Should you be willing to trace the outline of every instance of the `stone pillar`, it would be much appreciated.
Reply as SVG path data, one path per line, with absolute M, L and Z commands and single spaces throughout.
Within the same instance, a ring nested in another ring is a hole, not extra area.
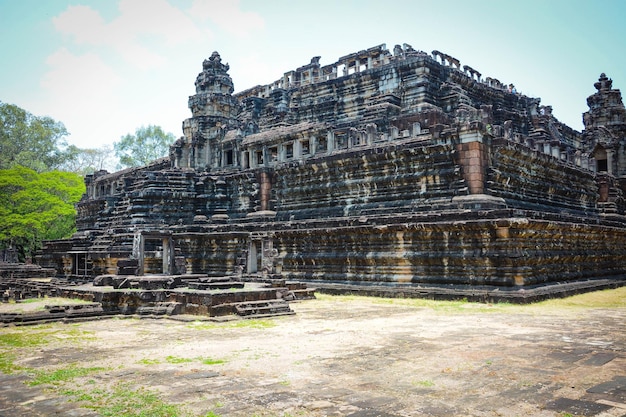
M 144 273 L 144 247 L 145 241 L 144 237 L 141 232 L 137 232 L 134 236 L 133 245 L 133 251 L 131 257 L 137 260 L 137 266 L 136 275 L 142 276 Z
M 460 142 L 456 147 L 459 165 L 461 166 L 463 176 L 469 189 L 470 194 L 485 194 L 485 189 L 486 168 L 488 167 L 488 158 L 486 146 L 482 141 L 482 136 L 479 131 L 460 133 Z
M 162 240 L 162 268 L 163 274 L 173 274 L 172 262 L 174 258 L 173 253 L 173 249 L 171 243 L 171 239 L 168 237 L 164 237 Z
M 270 174 L 264 170 L 260 174 L 260 211 L 266 211 L 270 210 L 270 203 L 269 205 L 271 195 L 271 191 L 272 187 Z

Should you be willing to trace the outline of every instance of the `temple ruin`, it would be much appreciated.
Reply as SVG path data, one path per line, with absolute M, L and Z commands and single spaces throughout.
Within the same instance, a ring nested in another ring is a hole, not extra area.
M 409 296 L 525 301 L 626 284 L 626 238 L 626 113 L 620 93 L 605 74 L 600 75 L 583 117 L 585 129 L 580 133 L 555 119 L 551 107 L 516 91 L 514 86 L 486 76 L 442 52 L 425 53 L 405 44 L 389 50 L 384 44 L 341 57 L 334 64 L 322 65 L 319 57 L 270 83 L 235 93 L 228 66 L 216 51 L 204 61 L 188 104 L 192 116 L 182 122 L 183 136 L 171 145 L 170 156 L 144 166 L 111 173 L 102 171 L 86 177 L 87 192 L 78 204 L 77 233 L 70 239 L 46 242 L 36 262 L 67 280 L 103 276 L 132 277 L 159 276 L 200 276 L 207 285 L 223 276 L 241 283 L 277 279 L 302 282 L 324 291 Z

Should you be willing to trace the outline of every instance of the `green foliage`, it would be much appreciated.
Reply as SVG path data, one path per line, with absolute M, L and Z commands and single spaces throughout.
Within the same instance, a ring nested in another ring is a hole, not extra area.
M 114 143 L 115 154 L 119 159 L 122 166 L 126 167 L 141 166 L 146 165 L 157 159 L 168 155 L 169 151 L 169 146 L 175 141 L 175 136 L 171 133 L 165 133 L 160 126 L 150 125 L 146 127 L 143 126 L 137 129 L 134 135 L 128 134 L 122 137 L 120 141 Z
M 64 125 L 48 117 L 41 117 L 35 116 L 15 105 L 0 102 L 0 169 L 9 169 L 19 165 L 30 168 L 38 172 L 42 172 L 58 168 L 68 158 L 63 148 L 67 145 L 63 138 L 68 134 Z
M 59 239 L 69 237 L 75 230 L 75 220 L 76 212 L 73 204 L 79 201 L 86 189 L 82 177 L 74 173 L 55 171 L 38 173 L 31 169 L 19 166 L 10 169 L 0 170 L 0 247 L 13 247 L 17 248 L 21 258 L 29 256 L 40 247 L 42 240 Z

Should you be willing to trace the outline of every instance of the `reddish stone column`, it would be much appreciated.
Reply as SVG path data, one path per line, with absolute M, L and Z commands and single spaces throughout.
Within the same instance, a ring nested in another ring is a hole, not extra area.
M 481 139 L 479 133 L 461 136 L 461 142 L 456 147 L 459 165 L 461 166 L 463 176 L 468 186 L 470 194 L 485 194 L 485 188 L 486 170 L 488 166 L 488 156 L 486 146 Z

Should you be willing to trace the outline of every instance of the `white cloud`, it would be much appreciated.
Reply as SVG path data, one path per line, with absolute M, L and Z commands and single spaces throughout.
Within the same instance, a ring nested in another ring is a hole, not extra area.
M 110 120 L 114 119 L 116 110 L 120 107 L 117 97 L 122 78 L 97 55 L 93 53 L 88 53 L 81 55 L 74 55 L 64 47 L 48 57 L 46 63 L 50 66 L 50 70 L 45 74 L 40 83 L 45 93 L 44 98 L 39 105 L 45 105 L 49 109 L 53 109 L 51 116 L 65 124 L 71 135 L 70 140 L 82 147 L 97 147 L 94 141 L 105 143 L 107 139 L 101 139 L 101 132 L 106 129 Z
M 67 10 L 52 19 L 53 24 L 56 30 L 66 35 L 72 36 L 77 44 L 82 44 L 101 45 L 107 43 L 106 24 L 98 12 L 87 6 L 80 5 L 78 6 L 69 6 Z
M 129 63 L 140 69 L 145 70 L 162 66 L 166 61 L 166 57 L 154 51 L 158 48 L 150 48 L 150 40 L 154 38 L 164 42 L 167 46 L 174 46 L 195 39 L 206 39 L 212 36 L 210 31 L 199 29 L 187 15 L 164 0 L 152 0 L 147 8 L 146 2 L 139 0 L 120 0 L 119 5 L 120 16 L 107 23 L 97 11 L 87 6 L 70 6 L 62 13 L 52 19 L 54 25 L 57 31 L 71 37 L 76 44 L 91 46 L 105 46 L 111 48 Z
M 105 64 L 97 54 L 89 53 L 80 56 L 74 55 L 64 47 L 47 58 L 46 62 L 52 69 L 44 75 L 41 81 L 41 86 L 55 94 L 77 98 L 83 97 L 90 100 L 105 95 L 111 95 L 113 90 L 120 83 L 120 78 L 111 67 Z
M 63 12 L 52 18 L 54 29 L 66 37 L 62 46 L 45 60 L 49 68 L 40 80 L 41 92 L 38 105 L 31 108 L 54 109 L 41 111 L 64 123 L 71 135 L 68 140 L 80 147 L 91 148 L 116 141 L 124 134 L 133 132 L 140 125 L 157 124 L 179 136 L 181 120 L 189 116 L 186 106 L 186 95 L 193 92 L 194 70 L 188 70 L 190 56 L 195 56 L 198 49 L 215 40 L 211 29 L 224 28 L 227 40 L 235 39 L 231 34 L 243 35 L 264 27 L 264 20 L 256 13 L 242 11 L 238 1 L 203 2 L 195 1 L 189 9 L 172 6 L 173 0 L 118 0 L 116 15 L 104 15 L 94 1 L 84 5 L 68 6 Z M 199 58 L 197 71 L 202 65 Z M 259 60 L 252 58 L 251 64 Z
M 241 10 L 240 0 L 194 0 L 189 13 L 201 20 L 210 20 L 228 33 L 241 37 L 249 36 L 251 32 L 265 28 L 265 22 L 262 16 L 254 12 L 248 12 Z

